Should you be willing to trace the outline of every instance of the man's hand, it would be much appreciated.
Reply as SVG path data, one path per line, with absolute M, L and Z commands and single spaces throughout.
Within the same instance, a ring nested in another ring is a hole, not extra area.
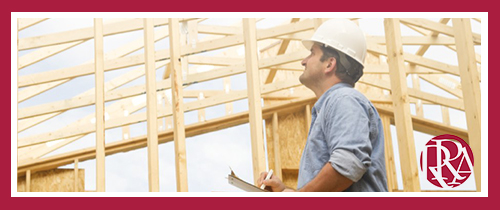
M 268 173 L 269 172 L 262 172 L 260 175 L 259 179 L 257 181 L 257 185 L 260 186 L 263 184 L 265 184 L 267 189 L 273 192 L 281 192 L 286 189 L 286 187 L 282 181 L 276 176 L 273 174 L 270 179 L 266 180 L 264 180 Z

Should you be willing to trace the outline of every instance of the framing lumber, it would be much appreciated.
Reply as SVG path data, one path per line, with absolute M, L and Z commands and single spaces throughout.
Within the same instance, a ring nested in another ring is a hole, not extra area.
M 440 71 L 444 73 L 448 73 L 454 75 L 459 76 L 458 66 L 455 66 L 447 64 L 437 61 L 425 58 L 421 56 L 416 55 L 409 53 L 404 53 L 404 51 L 402 55 L 403 55 L 406 62 L 417 65 Z M 367 42 L 367 50 L 372 53 L 379 54 L 387 56 L 387 49 L 381 45 L 376 44 Z
M 20 31 L 27 28 L 37 24 L 44 21 L 48 19 L 49 18 L 19 18 L 18 21 L 18 31 Z
M 425 19 L 403 18 L 399 20 L 403 23 L 409 24 L 428 30 L 435 32 L 438 32 L 447 35 L 453 38 L 456 34 L 453 27 L 440 23 Z M 474 43 L 480 45 L 481 43 L 481 35 L 474 33 L 470 32 Z
M 384 138 L 385 139 L 384 143 L 385 147 L 384 146 L 385 152 L 385 159 L 386 171 L 388 188 L 389 192 L 393 192 L 393 191 L 398 189 L 397 177 L 394 156 L 393 148 L 391 131 L 390 127 L 391 123 L 390 120 L 390 116 L 386 115 L 381 115 L 381 121 L 383 126 Z
M 78 177 L 78 159 L 75 159 L 74 162 L 74 192 L 78 192 L 79 191 L 78 188 L 78 182 L 79 178 Z
M 224 89 L 224 93 L 227 94 L 231 91 L 230 86 L 231 88 L 231 82 L 230 77 L 225 77 L 223 80 Z M 225 104 L 226 115 L 232 114 L 233 110 L 233 103 L 231 102 Z
M 175 159 L 176 169 L 177 191 L 180 192 L 187 192 L 188 190 L 187 172 L 186 151 L 185 136 L 184 113 L 183 96 L 181 59 L 182 59 L 180 51 L 181 47 L 180 45 L 179 24 L 178 20 L 176 19 L 169 18 L 170 48 L 170 54 L 172 58 L 170 63 L 171 67 L 172 106 L 174 129 L 174 137 Z
M 261 98 L 259 68 L 256 33 L 256 28 L 255 19 L 243 18 L 243 32 L 245 39 L 245 58 L 246 72 L 248 96 L 249 118 L 251 134 L 252 157 L 254 180 L 254 184 L 257 184 L 257 181 L 261 172 L 266 171 L 266 164 L 263 132 L 262 115 Z
M 105 192 L 105 130 L 104 97 L 104 68 L 103 37 L 103 22 L 102 18 L 94 18 L 94 32 L 95 54 L 95 105 L 96 109 L 95 114 L 96 124 L 95 122 L 96 132 L 96 192 Z
M 442 122 L 447 125 L 450 125 L 449 110 L 447 107 L 441 106 L 442 118 Z
M 387 52 L 393 52 L 388 55 L 389 73 L 391 80 L 392 93 L 395 119 L 398 139 L 398 144 L 400 153 L 401 165 L 403 180 L 403 187 L 404 191 L 416 192 L 420 191 L 420 185 L 418 175 L 418 165 L 417 165 L 412 122 L 410 111 L 408 91 L 406 80 L 406 75 L 404 72 L 404 55 L 401 40 L 400 21 L 397 19 L 384 19 L 387 48 Z
M 276 174 L 275 174 L 278 178 L 282 180 L 282 172 L 281 159 L 280 142 L 278 130 L 279 126 L 278 123 L 278 114 L 275 112 L 272 117 L 272 135 L 274 147 L 274 163 Z
M 475 57 L 474 42 L 475 37 L 471 30 L 471 26 L 470 19 L 461 19 L 455 18 L 452 19 L 454 32 L 456 41 L 457 53 L 459 65 L 460 75 L 465 105 L 465 111 L 467 122 L 469 141 L 474 157 L 474 172 L 477 192 L 481 192 L 481 95 L 479 83 L 479 79 Z
M 39 159 L 22 162 L 18 163 L 18 175 L 26 174 L 26 170 L 37 171 L 51 169 L 73 163 L 74 159 L 79 159 L 80 162 L 95 158 L 95 148 L 89 148 L 76 151 Z M 196 123 L 186 126 L 186 136 L 189 137 L 230 127 L 235 126 L 249 122 L 249 113 L 246 111 L 206 121 L 203 123 Z M 456 135 L 468 142 L 467 134 L 466 130 L 445 125 L 441 123 L 412 115 L 412 122 L 416 131 L 427 133 L 431 135 L 438 135 L 445 133 Z M 316 98 L 313 94 L 310 97 L 300 98 L 279 102 L 262 108 L 263 119 L 269 119 L 275 111 L 278 115 L 296 112 L 307 104 L 315 103 Z M 106 155 L 110 155 L 122 152 L 126 152 L 132 150 L 142 148 L 147 146 L 147 136 L 139 136 L 126 141 L 119 141 L 106 144 Z M 159 133 L 159 143 L 169 142 L 173 140 L 173 130 L 170 129 Z M 390 107 L 384 107 L 374 104 L 380 114 L 385 114 L 393 117 L 394 109 Z
M 26 173 L 26 187 L 25 192 L 31 192 L 31 170 L 27 170 Z
M 407 88 L 407 93 L 412 97 L 423 100 L 453 108 L 463 111 L 464 110 L 463 101 L 459 99 L 455 99 L 447 98 L 437 95 L 425 92 L 412 88 Z M 366 84 L 383 89 L 391 91 L 392 84 L 390 84 L 386 81 L 381 79 L 377 79 L 372 77 L 365 76 L 360 78 L 359 82 L 365 84 Z
M 78 29 L 74 30 L 55 33 L 40 36 L 30 37 L 19 39 L 19 50 L 24 50 L 53 45 L 57 44 L 61 44 L 70 42 L 77 41 L 93 38 L 93 27 L 88 27 L 86 28 Z M 140 30 L 143 30 L 142 19 L 132 19 L 118 22 L 111 23 L 105 24 L 105 29 L 103 32 L 103 36 L 106 36 Z M 160 26 L 167 25 L 168 23 L 166 18 L 159 18 L 157 19 L 153 19 L 155 26 Z M 183 21 L 193 20 L 188 18 L 189 19 L 180 19 Z
M 18 87 L 23 87 L 71 78 L 88 75 L 92 73 L 92 64 L 85 64 L 76 66 L 34 74 L 18 77 Z M 243 44 L 244 40 L 242 35 L 235 35 L 226 37 L 202 42 L 196 44 L 196 48 L 192 48 L 189 46 L 185 46 L 181 48 L 181 56 L 190 55 L 192 54 L 234 46 L 239 44 Z M 115 59 L 105 60 L 105 64 L 104 71 L 109 71 L 132 66 L 144 64 L 144 55 L 134 55 Z M 283 28 L 279 26 L 274 28 L 268 29 L 260 36 L 259 40 L 271 38 L 280 35 L 282 32 L 277 29 L 296 31 L 307 30 L 304 26 L 299 27 Z M 167 50 L 161 50 L 156 52 L 156 61 L 168 59 L 170 56 Z M 306 25 L 301 21 L 293 24 L 299 23 L 302 25 Z M 300 53 L 304 53 L 302 50 Z
M 73 163 L 73 159 L 79 159 L 80 162 L 95 158 L 95 148 L 89 148 L 81 150 L 62 154 L 40 159 L 19 163 L 18 170 L 18 174 L 23 174 L 28 170 L 35 171 L 46 170 Z M 249 112 L 247 111 L 209 120 L 203 123 L 196 123 L 186 126 L 186 136 L 189 137 L 197 135 L 243 124 L 249 122 Z M 263 119 L 269 119 L 273 113 L 283 114 L 295 112 L 299 109 L 302 109 L 305 104 L 309 104 L 316 100 L 315 96 L 307 98 L 303 98 L 277 103 L 263 108 L 262 113 Z M 145 147 L 147 146 L 147 136 L 141 136 L 125 141 L 119 141 L 106 144 L 106 155 L 110 155 Z M 173 130 L 171 129 L 159 133 L 159 143 L 171 142 L 174 139 Z
M 153 20 L 149 18 L 143 19 L 144 25 L 144 45 L 145 53 L 146 79 L 147 116 L 147 143 L 148 151 L 147 149 L 148 157 L 148 176 L 149 192 L 159 192 L 159 166 L 158 143 L 157 108 L 157 98 L 155 68 L 154 51 L 155 53 L 154 44 L 154 27 Z
M 18 148 L 26 147 L 51 141 L 64 138 L 87 134 L 96 131 L 93 126 L 88 125 L 88 122 L 81 122 L 76 124 L 70 128 L 58 130 L 59 131 L 45 133 L 22 138 L 18 140 Z M 243 99 L 247 97 L 247 90 L 238 90 L 224 95 L 220 95 L 205 99 L 186 103 L 185 110 L 186 112 L 233 101 Z M 146 120 L 146 116 L 143 112 L 125 117 L 113 118 L 107 121 L 106 125 L 106 129 L 118 127 L 135 123 L 143 122 Z M 269 93 L 301 85 L 296 79 L 292 79 L 292 80 L 268 84 L 261 87 L 263 93 Z M 171 110 L 161 109 L 158 117 L 167 117 L 172 115 Z
M 28 87 L 20 92 L 19 90 L 19 102 L 23 101 L 34 96 L 71 80 L 71 77 L 70 79 L 52 82 L 50 83 L 37 85 Z M 112 51 L 105 54 L 104 57 L 106 60 L 124 57 L 135 51 L 141 49 L 144 45 L 143 40 L 144 39 L 140 38 Z M 155 37 L 156 37 L 155 41 L 158 41 L 168 36 L 167 31 L 165 30 L 159 30 L 155 32 Z M 143 75 L 144 70 L 142 70 L 140 75 Z M 85 63 L 92 63 L 92 61 L 89 61 Z
M 84 40 L 72 42 L 61 44 L 45 47 L 39 49 L 35 51 L 25 55 L 19 58 L 19 64 L 18 66 L 19 70 L 38 62 L 42 60 L 57 54 L 73 47 L 83 43 L 89 39 Z
M 272 82 L 278 70 L 278 68 L 271 68 L 269 73 L 268 74 L 264 83 L 264 84 L 268 84 Z M 291 40 L 283 40 L 280 45 L 277 55 L 281 55 L 285 53 L 289 45 L 290 41 Z M 300 20 L 300 18 L 292 18 L 290 23 L 294 23 Z
M 420 90 L 420 80 L 418 75 L 417 74 L 413 74 L 412 76 L 411 74 L 413 89 L 418 90 Z M 423 106 L 421 100 L 419 99 L 415 105 L 416 113 L 417 116 L 423 117 L 424 115 L 423 110 Z M 410 68 L 415 67 L 415 65 L 411 65 Z

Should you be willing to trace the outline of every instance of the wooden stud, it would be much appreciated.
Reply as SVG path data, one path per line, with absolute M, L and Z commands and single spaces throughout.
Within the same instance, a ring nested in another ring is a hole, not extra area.
M 389 192 L 392 192 L 398 189 L 396 170 L 394 159 L 394 155 L 392 142 L 392 138 L 390 126 L 391 125 L 390 121 L 390 117 L 387 115 L 380 115 L 383 127 L 384 137 L 385 141 L 384 142 L 385 148 L 384 146 L 385 152 L 385 159 L 386 171 L 388 188 Z
M 155 74 L 156 70 L 154 65 L 155 61 L 154 36 L 154 27 L 153 20 L 147 17 L 144 21 L 144 41 L 146 72 L 146 78 L 147 118 L 147 136 L 148 158 L 148 174 L 149 192 L 159 192 L 159 167 L 158 144 L 157 108 L 156 78 Z
M 75 159 L 74 162 L 74 192 L 79 192 L 78 184 L 79 180 L 78 173 L 79 175 L 78 163 L 78 159 Z
M 104 70 L 103 37 L 103 25 L 102 18 L 94 18 L 94 29 L 95 51 L 95 88 L 96 124 L 96 155 L 97 153 L 96 162 L 96 174 L 96 190 L 99 192 L 105 192 L 105 127 L 104 123 L 105 119 L 104 108 Z
M 31 192 L 31 170 L 27 170 L 26 173 L 26 187 L 25 192 Z
M 252 156 L 254 183 L 256 184 L 261 172 L 266 171 L 266 164 L 264 143 L 263 135 L 262 112 L 261 102 L 260 79 L 258 65 L 258 58 L 255 19 L 243 18 L 243 30 L 245 42 L 245 58 L 248 96 L 249 108 L 249 118 L 251 134 Z
M 172 97 L 174 128 L 174 141 L 176 164 L 177 192 L 187 192 L 188 190 L 187 172 L 186 151 L 185 137 L 184 114 L 182 77 L 181 56 L 180 35 L 179 33 L 180 29 L 178 20 L 176 19 L 169 18 L 170 49 L 171 61 L 170 63 L 171 67 Z
M 305 107 L 305 115 L 306 121 L 305 119 L 306 125 L 305 125 L 306 127 L 306 131 L 308 135 L 310 128 L 312 119 L 311 116 L 311 107 L 308 103 Z
M 230 77 L 225 77 L 223 80 L 224 89 L 224 93 L 227 94 L 232 90 L 230 90 L 231 86 L 231 82 Z M 232 114 L 233 112 L 233 103 L 231 102 L 225 104 L 226 115 Z
M 418 90 L 420 90 L 420 84 L 419 75 L 415 74 L 413 74 L 411 75 L 412 79 L 413 89 Z M 424 117 L 423 110 L 423 104 L 420 99 L 419 99 L 415 105 L 416 111 L 416 115 L 422 117 Z M 416 65 L 411 65 L 410 68 L 414 68 L 415 66 Z
M 465 106 L 465 111 L 467 122 L 467 127 L 469 135 L 469 144 L 471 147 L 474 157 L 474 172 L 476 184 L 476 188 L 479 193 L 481 190 L 481 95 L 477 68 L 475 56 L 474 41 L 473 43 L 474 35 L 471 30 L 470 19 L 461 18 L 463 19 L 454 18 L 452 20 L 456 43 L 457 52 L 463 95 Z
M 388 56 L 389 70 L 391 81 L 391 85 L 394 109 L 395 123 L 397 131 L 399 149 L 400 153 L 401 166 L 403 177 L 403 187 L 404 191 L 416 192 L 420 191 L 420 187 L 418 175 L 418 170 L 413 133 L 412 119 L 410 112 L 408 90 L 406 82 L 406 75 L 404 71 L 404 63 L 403 50 L 401 42 L 401 38 L 400 21 L 397 19 L 384 19 L 387 48 Z
M 279 130 L 278 123 L 278 115 L 275 111 L 275 113 L 273 113 L 272 122 L 272 135 L 274 146 L 274 158 L 275 174 L 279 179 L 283 180 L 282 172 L 281 159 L 280 142 L 278 128 Z
M 449 110 L 447 107 L 443 106 L 441 106 L 442 118 L 442 122 L 446 125 L 450 125 Z

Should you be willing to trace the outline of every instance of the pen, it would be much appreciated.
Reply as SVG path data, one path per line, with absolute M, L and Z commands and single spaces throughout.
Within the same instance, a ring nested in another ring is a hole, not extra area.
M 273 172 L 272 168 L 268 173 L 264 180 L 269 180 L 271 177 L 273 173 Z M 264 185 L 263 183 L 260 188 L 263 189 L 266 187 L 265 183 Z

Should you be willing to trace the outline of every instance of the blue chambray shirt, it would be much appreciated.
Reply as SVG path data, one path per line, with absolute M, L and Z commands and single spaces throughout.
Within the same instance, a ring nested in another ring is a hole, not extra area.
M 348 84 L 344 83 L 338 83 L 333 86 L 322 95 L 317 101 L 312 110 L 312 116 L 311 127 L 305 147 L 302 156 L 300 164 L 298 180 L 298 190 L 315 178 L 324 165 L 329 162 L 336 171 L 347 178 L 353 181 L 353 184 L 345 190 L 358 192 L 363 191 L 388 191 L 386 177 L 384 150 L 384 137 L 382 124 L 378 113 L 374 106 L 365 96 Z

